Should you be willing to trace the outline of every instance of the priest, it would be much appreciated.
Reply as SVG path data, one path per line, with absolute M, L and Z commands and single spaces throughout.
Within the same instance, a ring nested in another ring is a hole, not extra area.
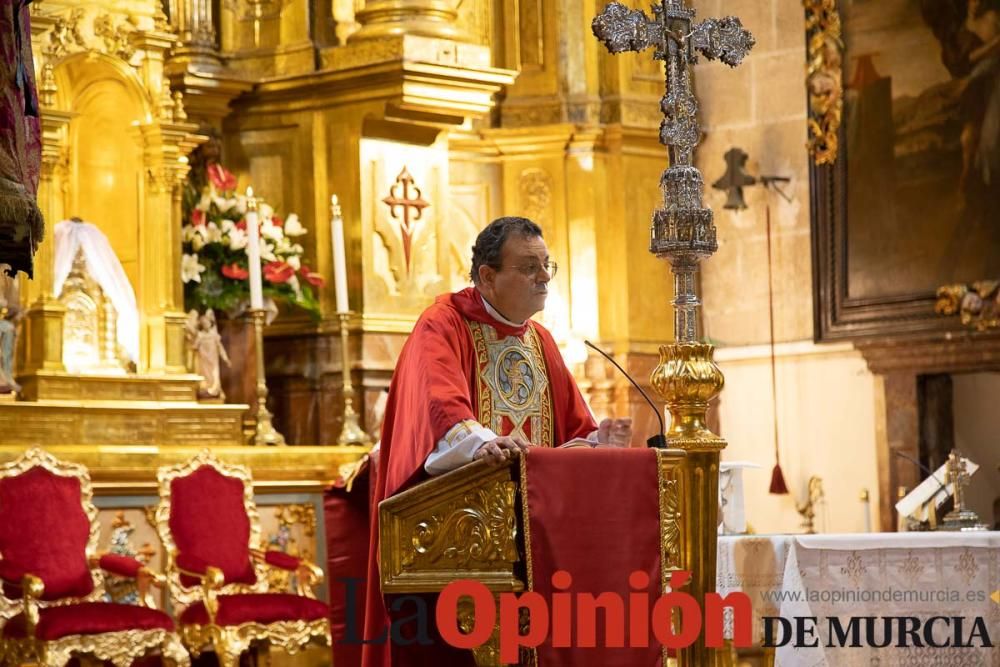
M 558 268 L 550 257 L 539 226 L 524 217 L 503 217 L 492 222 L 480 233 L 473 248 L 471 277 L 475 287 L 441 296 L 421 315 L 400 355 L 390 389 L 383 429 L 374 499 L 377 503 L 433 475 L 442 474 L 479 458 L 500 464 L 532 446 L 553 447 L 578 438 L 593 444 L 625 446 L 631 439 L 631 419 L 606 419 L 597 425 L 547 329 L 529 319 L 544 308 L 549 284 Z M 378 556 L 378 511 L 372 517 L 363 666 L 370 667 L 473 665 L 471 653 L 450 648 L 435 635 L 433 607 L 428 608 L 432 645 L 416 642 L 394 645 L 388 640 L 389 613 L 379 587 Z M 413 609 L 399 614 L 412 617 Z

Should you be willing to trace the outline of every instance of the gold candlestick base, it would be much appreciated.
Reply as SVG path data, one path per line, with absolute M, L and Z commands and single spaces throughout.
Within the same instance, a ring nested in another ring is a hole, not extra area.
M 714 348 L 710 344 L 677 342 L 660 347 L 660 362 L 651 375 L 651 383 L 666 405 L 671 417 L 666 437 L 670 448 L 684 450 L 685 455 L 680 464 L 681 478 L 680 483 L 684 496 L 681 512 L 680 567 L 693 573 L 685 591 L 704 604 L 705 596 L 715 591 L 716 583 L 717 540 L 720 454 L 726 445 L 725 440 L 711 432 L 707 425 L 707 412 L 710 401 L 721 392 L 725 380 L 713 357 Z M 712 667 L 720 665 L 718 652 L 703 641 L 699 641 L 679 651 L 679 664 Z
M 342 369 L 344 402 L 343 427 L 337 441 L 337 445 L 372 445 L 372 439 L 361 427 L 359 423 L 359 416 L 355 411 L 353 405 L 355 394 L 351 378 L 350 358 L 348 346 L 349 336 L 348 324 L 351 312 L 343 312 L 338 314 L 340 321 L 340 325 L 342 356 Z
M 274 428 L 272 421 L 272 415 L 266 407 L 266 401 L 268 394 L 264 366 L 263 331 L 265 321 L 266 311 L 262 309 L 253 309 L 249 311 L 253 319 L 254 324 L 257 365 L 257 391 L 256 428 L 253 440 L 253 445 L 280 446 L 287 445 L 284 436 Z

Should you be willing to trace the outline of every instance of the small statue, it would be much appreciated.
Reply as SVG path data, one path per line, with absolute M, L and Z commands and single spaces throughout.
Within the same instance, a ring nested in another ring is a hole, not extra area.
M 946 483 L 951 486 L 953 497 L 953 510 L 944 517 L 943 523 L 940 529 L 944 530 L 965 531 L 975 531 L 988 530 L 988 526 L 980 522 L 978 515 L 973 511 L 965 506 L 965 493 L 971 477 L 967 460 L 957 450 L 951 450 L 946 465 Z M 977 469 L 973 467 L 973 472 Z
M 9 307 L 5 303 L 0 305 L 0 394 L 18 393 L 21 388 L 15 380 L 14 359 L 17 330 L 16 323 L 19 318 L 19 309 Z
M 186 326 L 189 347 L 194 353 L 194 371 L 202 377 L 198 393 L 199 398 L 225 398 L 221 385 L 220 360 L 228 367 L 232 364 L 222 343 L 221 337 L 217 329 L 215 316 L 213 309 L 209 309 L 200 316 L 193 309 L 189 314 Z
M 20 306 L 18 282 L 6 274 L 7 265 L 3 263 L 0 267 L 0 395 L 16 394 L 22 389 L 15 380 L 15 349 L 17 333 L 17 323 L 23 314 Z

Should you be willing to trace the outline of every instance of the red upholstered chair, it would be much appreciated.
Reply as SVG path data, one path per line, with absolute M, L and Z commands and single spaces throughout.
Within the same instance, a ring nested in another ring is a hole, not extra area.
M 47 667 L 61 667 L 74 657 L 91 657 L 123 667 L 148 654 L 157 652 L 176 666 L 189 667 L 190 659 L 174 631 L 173 621 L 161 611 L 144 606 L 103 602 L 103 571 L 137 580 L 141 600 L 148 605 L 150 584 L 163 577 L 149 571 L 137 560 L 123 556 L 97 553 L 99 528 L 89 475 L 83 466 L 62 462 L 40 449 L 31 449 L 18 459 L 0 467 L 0 621 L 6 620 L 0 632 L 0 665 L 18 665 L 29 661 Z
M 312 588 L 323 578 L 319 567 L 279 551 L 262 551 L 259 516 L 254 500 L 251 473 L 243 466 L 223 464 L 207 449 L 193 459 L 180 465 L 160 468 L 158 474 L 160 501 L 156 513 L 157 529 L 168 555 L 167 582 L 176 608 L 180 637 L 195 657 L 208 647 L 215 652 L 222 667 L 235 667 L 241 654 L 255 641 L 265 641 L 294 654 L 312 640 L 330 646 L 331 636 L 328 605 L 315 599 Z M 294 573 L 298 592 L 269 592 L 266 571 L 269 566 Z

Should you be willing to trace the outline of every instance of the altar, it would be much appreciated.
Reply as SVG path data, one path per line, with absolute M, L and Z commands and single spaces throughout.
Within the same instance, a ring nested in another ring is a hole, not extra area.
M 745 536 L 719 536 L 717 588 L 720 595 L 740 591 L 749 595 L 753 606 L 753 639 L 756 646 L 783 642 L 781 622 L 770 620 L 772 637 L 766 638 L 766 617 L 788 619 L 794 631 L 798 619 L 814 619 L 816 646 L 795 646 L 795 638 L 773 650 L 774 665 L 786 667 L 819 666 L 954 664 L 984 666 L 1000 665 L 996 628 L 1000 627 L 1000 594 L 1000 532 L 945 532 Z M 989 630 L 992 648 L 969 639 L 978 622 Z M 859 642 L 849 634 L 844 642 L 829 630 L 851 628 L 852 619 L 858 619 Z M 945 618 L 934 623 L 932 635 L 945 649 L 925 645 L 924 630 L 932 618 Z M 922 629 L 905 639 L 899 629 L 901 621 Z M 875 619 L 873 642 L 866 637 L 867 616 Z M 891 637 L 884 632 L 882 620 L 891 617 Z M 972 647 L 956 648 L 956 635 Z M 727 617 L 727 636 L 732 636 L 732 617 Z M 939 662 L 947 651 L 947 662 Z

